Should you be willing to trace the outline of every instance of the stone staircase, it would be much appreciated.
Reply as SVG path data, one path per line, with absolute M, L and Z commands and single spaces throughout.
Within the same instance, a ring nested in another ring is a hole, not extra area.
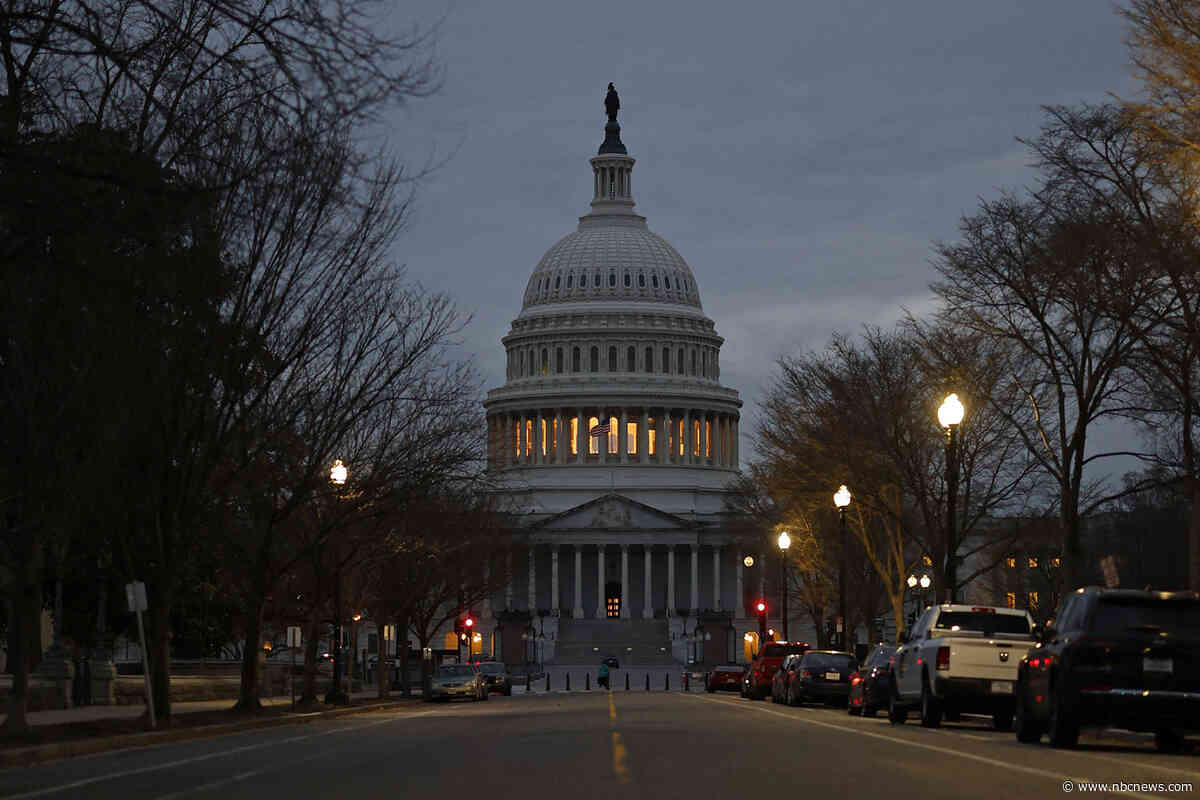
M 558 639 L 556 643 L 554 665 L 597 665 L 602 658 L 614 655 L 623 665 L 654 666 L 672 666 L 678 664 L 672 656 L 668 624 L 665 619 L 572 619 L 563 617 L 559 621 Z

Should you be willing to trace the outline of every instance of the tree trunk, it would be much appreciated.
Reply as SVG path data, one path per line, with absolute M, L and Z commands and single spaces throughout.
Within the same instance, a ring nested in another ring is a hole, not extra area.
M 171 712 L 169 691 L 170 683 L 170 613 L 169 600 L 165 595 L 153 601 L 147 613 L 150 619 L 150 630 L 147 634 L 147 659 L 151 674 L 151 688 L 157 722 L 163 726 L 169 724 Z
M 391 671 L 387 664 L 387 645 L 383 635 L 383 629 L 385 625 L 386 613 L 381 609 L 375 609 L 372 614 L 373 619 L 376 620 L 376 638 L 377 644 L 376 677 L 377 698 L 382 700 L 388 698 Z
M 233 709 L 241 711 L 256 711 L 262 708 L 259 696 L 259 654 L 264 603 L 259 592 L 254 592 L 255 596 L 251 600 L 252 612 L 248 615 L 245 643 L 243 650 L 239 698 Z
M 12 676 L 12 685 L 7 702 L 7 714 L 3 727 L 5 733 L 26 733 L 29 729 L 27 714 L 31 657 L 32 631 L 40 645 L 40 614 L 42 603 L 41 582 L 24 580 L 28 576 L 22 575 L 16 582 L 11 595 L 8 637 L 8 669 Z
M 411 696 L 411 689 L 409 679 L 409 654 L 407 617 L 398 617 L 396 621 L 396 644 L 400 662 L 401 694 L 406 698 Z

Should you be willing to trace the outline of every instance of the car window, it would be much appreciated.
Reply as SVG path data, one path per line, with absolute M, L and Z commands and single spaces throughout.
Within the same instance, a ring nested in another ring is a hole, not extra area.
M 764 646 L 762 656 L 769 658 L 778 658 L 783 657 L 789 654 L 802 653 L 808 648 L 804 645 L 798 644 L 780 644 L 772 643 Z
M 920 617 L 914 626 L 912 632 L 912 638 L 918 638 L 924 635 L 928 628 L 933 609 L 927 609 Z
M 474 670 L 468 665 L 459 665 L 443 665 L 438 668 L 438 675 L 444 677 L 468 677 L 473 674 Z
M 1082 597 L 1076 596 L 1068 599 L 1065 603 L 1062 610 L 1056 617 L 1053 623 L 1053 627 L 1060 632 L 1076 631 L 1080 628 L 1083 616 L 1082 612 L 1085 602 Z
M 1107 635 L 1126 635 L 1139 632 L 1194 638 L 1200 635 L 1200 602 L 1189 599 L 1127 598 L 1111 598 L 1102 596 L 1096 606 L 1091 625 L 1092 631 Z
M 824 653 L 809 653 L 804 656 L 801 666 L 806 669 L 815 669 L 819 670 L 826 669 L 842 671 L 852 671 L 856 668 L 853 656 L 846 654 Z
M 484 674 L 489 675 L 495 675 L 502 674 L 505 670 L 504 665 L 497 663 L 486 663 L 479 665 L 479 671 Z
M 951 611 L 940 614 L 936 624 L 936 631 L 951 631 L 978 632 L 988 636 L 999 634 L 1029 634 L 1031 630 L 1030 623 L 1024 615 L 1006 614 L 978 611 Z

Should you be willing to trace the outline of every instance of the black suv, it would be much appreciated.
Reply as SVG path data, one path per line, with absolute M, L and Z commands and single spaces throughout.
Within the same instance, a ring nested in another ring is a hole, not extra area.
M 1200 730 L 1200 593 L 1140 591 L 1083 587 L 1065 598 L 1052 625 L 1047 626 L 1038 645 L 1021 661 L 1016 689 L 1016 736 L 1021 742 L 1036 742 L 1046 732 L 1053 747 L 1074 747 L 1082 725 L 1116 726 L 1155 733 L 1159 750 L 1179 750 L 1184 732 Z
M 489 693 L 499 693 L 509 697 L 512 693 L 512 681 L 506 665 L 500 662 L 484 661 L 473 662 L 482 677 Z

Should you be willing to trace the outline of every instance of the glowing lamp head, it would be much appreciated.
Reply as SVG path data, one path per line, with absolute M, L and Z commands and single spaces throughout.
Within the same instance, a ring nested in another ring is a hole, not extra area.
M 747 567 L 752 567 L 755 562 L 753 556 L 747 555 L 743 560 L 744 565 Z
M 952 393 L 947 396 L 941 405 L 938 410 L 938 419 L 942 427 L 950 427 L 958 424 L 962 421 L 964 414 L 964 408 L 956 393 Z
M 849 506 L 852 496 L 846 485 L 841 485 L 839 489 L 835 494 L 834 499 L 835 506 L 840 509 L 843 509 Z
M 778 545 L 781 550 L 786 550 L 790 546 L 791 540 L 786 530 L 780 533 L 778 539 Z
M 360 613 L 355 613 L 352 618 L 354 622 L 358 622 L 362 620 L 362 616 L 364 616 Z
M 331 468 L 330 473 L 330 478 L 331 482 L 337 485 L 343 485 L 347 481 L 348 475 L 348 470 L 341 459 L 337 459 Z
M 748 642 L 752 642 L 753 640 L 753 635 L 750 633 L 746 633 L 744 636 L 744 641 Z
M 474 622 L 472 617 L 467 617 L 464 622 L 465 626 L 469 628 L 473 626 Z
M 918 580 L 915 575 L 910 575 L 907 579 L 907 584 L 910 589 L 915 587 L 918 583 Z
M 926 574 L 922 576 L 920 580 L 920 584 L 923 589 L 928 589 L 932 583 L 930 576 Z

